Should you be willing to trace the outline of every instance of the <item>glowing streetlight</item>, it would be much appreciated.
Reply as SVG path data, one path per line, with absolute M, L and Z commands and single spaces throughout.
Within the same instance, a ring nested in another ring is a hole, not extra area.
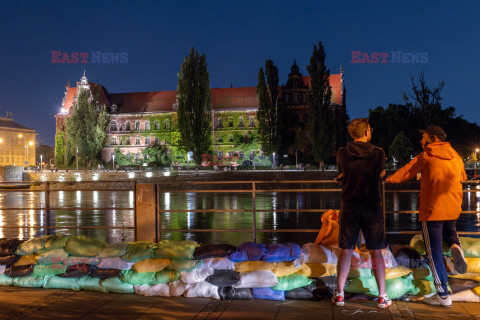
M 23 137 L 24 142 L 25 152 L 24 164 L 27 165 L 28 165 L 28 146 L 34 146 L 34 141 L 29 141 L 28 144 L 26 140 L 27 138 L 23 134 L 19 134 L 18 136 L 21 140 Z
M 112 157 L 113 162 L 112 166 L 112 170 L 115 170 L 115 154 L 113 154 Z
M 41 159 L 40 163 L 41 167 L 40 168 L 40 172 L 44 171 L 43 170 L 43 155 L 40 155 L 40 161 Z
M 479 161 L 477 153 L 478 154 L 480 152 L 480 148 L 476 148 L 475 151 L 475 164 L 474 175 L 477 175 L 477 165 L 478 161 Z

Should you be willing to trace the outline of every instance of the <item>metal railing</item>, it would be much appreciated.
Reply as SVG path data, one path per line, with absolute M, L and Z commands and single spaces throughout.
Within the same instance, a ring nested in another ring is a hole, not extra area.
M 43 192 L 45 195 L 44 207 L 1 207 L 0 211 L 29 210 L 40 212 L 45 210 L 45 218 L 44 225 L 32 226 L 3 226 L 0 228 L 11 229 L 44 229 L 47 235 L 51 234 L 51 229 L 113 229 L 136 230 L 135 225 L 129 227 L 121 226 L 52 226 L 51 219 L 51 211 L 55 211 L 100 210 L 109 210 L 130 211 L 134 211 L 134 221 L 136 221 L 136 206 L 132 207 L 118 207 L 114 206 L 108 207 L 85 207 L 81 206 L 69 207 L 52 207 L 50 204 L 51 193 L 65 191 L 133 191 L 135 200 L 135 190 L 136 180 L 97 181 L 55 181 L 33 182 L 1 182 L 5 186 L 12 185 L 31 186 L 43 186 L 43 188 L 8 188 L 0 189 L 0 193 L 7 192 L 35 192 L 39 193 Z M 128 183 L 132 184 L 132 188 L 75 188 L 75 189 L 62 187 L 66 185 L 79 184 L 81 183 L 88 184 L 123 183 Z M 52 189 L 52 185 L 61 185 L 61 187 L 56 187 Z
M 340 208 L 306 209 L 260 209 L 256 207 L 256 196 L 258 193 L 281 192 L 336 192 L 340 194 L 341 190 L 335 180 L 306 180 L 294 181 L 202 181 L 188 182 L 190 187 L 195 187 L 204 185 L 208 185 L 207 189 L 200 188 L 162 189 L 160 188 L 177 183 L 179 182 L 167 182 L 157 183 L 156 187 L 158 200 L 160 193 L 251 193 L 252 199 L 252 204 L 250 209 L 215 209 L 211 208 L 205 209 L 162 209 L 160 201 L 157 201 L 157 216 L 159 224 L 157 230 L 157 237 L 161 240 L 160 233 L 168 232 L 251 232 L 254 243 L 257 238 L 257 233 L 262 232 L 270 233 L 275 232 L 318 233 L 320 229 L 258 229 L 256 225 L 256 214 L 259 212 L 275 212 L 279 211 L 284 212 L 321 213 L 325 212 L 331 209 L 338 210 Z M 162 222 L 161 217 L 162 213 L 182 213 L 185 212 L 197 213 L 204 212 L 247 213 L 252 213 L 252 227 L 240 229 L 198 229 L 190 228 L 186 229 L 172 228 L 162 228 Z M 418 210 L 386 210 L 386 193 L 418 193 L 420 190 L 387 190 L 385 186 L 390 184 L 384 182 L 381 189 L 382 195 L 382 208 L 384 216 L 388 214 L 418 213 Z M 260 188 L 261 185 L 310 184 L 334 184 L 338 187 L 334 188 Z M 210 189 L 212 185 L 238 185 L 251 186 L 248 188 L 227 189 L 222 188 Z M 388 231 L 387 229 L 386 234 L 417 234 L 422 231 Z M 458 233 L 464 235 L 480 235 L 480 232 L 468 232 L 464 231 Z M 480 190 L 463 189 L 464 192 L 480 192 Z M 480 213 L 476 211 L 462 211 L 463 214 Z M 475 181 L 469 181 L 466 183 L 480 184 Z

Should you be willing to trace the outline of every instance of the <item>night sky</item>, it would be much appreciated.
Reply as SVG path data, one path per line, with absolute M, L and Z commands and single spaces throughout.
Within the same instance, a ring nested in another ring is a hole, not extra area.
M 444 105 L 457 107 L 457 113 L 470 121 L 480 122 L 478 91 L 480 67 L 480 2 L 475 1 L 251 1 L 237 1 L 55 1 L 2 1 L 0 5 L 0 20 L 1 40 L 0 113 L 3 117 L 7 111 L 13 112 L 14 121 L 36 130 L 41 143 L 53 145 L 55 130 L 54 116 L 59 110 L 67 79 L 73 84 L 81 78 L 84 68 L 90 81 L 104 85 L 110 93 L 122 92 L 176 90 L 178 70 L 183 59 L 191 46 L 206 55 L 212 88 L 225 87 L 256 86 L 258 70 L 269 57 L 279 68 L 280 83 L 285 82 L 294 58 L 304 75 L 308 75 L 306 68 L 314 43 L 323 42 L 327 55 L 327 65 L 333 73 L 338 73 L 343 64 L 347 94 L 347 110 L 351 118 L 366 116 L 369 108 L 402 102 L 403 91 L 410 91 L 410 74 L 417 76 L 423 69 L 428 85 L 435 86 L 443 79 L 446 83 L 443 93 Z M 51 63 L 51 51 L 78 52 L 128 53 L 128 63 Z M 404 53 L 427 53 L 427 63 L 393 63 L 390 55 L 388 63 L 351 63 L 353 50 L 367 53 L 400 51 Z

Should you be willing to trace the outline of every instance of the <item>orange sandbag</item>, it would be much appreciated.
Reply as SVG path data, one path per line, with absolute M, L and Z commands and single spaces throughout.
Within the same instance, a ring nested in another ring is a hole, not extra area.
M 318 235 L 316 239 L 315 244 L 319 244 L 327 246 L 338 246 L 339 238 L 339 211 L 329 210 L 323 214 L 321 218 L 322 225 Z

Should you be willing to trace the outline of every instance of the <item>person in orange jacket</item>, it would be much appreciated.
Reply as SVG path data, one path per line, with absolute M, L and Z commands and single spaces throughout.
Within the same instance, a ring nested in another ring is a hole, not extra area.
M 461 183 L 467 179 L 462 159 L 446 140 L 446 133 L 440 126 L 431 126 L 424 130 L 419 131 L 424 134 L 421 141 L 423 151 L 406 165 L 387 178 L 387 182 L 394 183 L 400 183 L 414 178 L 419 173 L 421 174 L 420 183 L 419 220 L 422 225 L 422 233 L 424 238 L 427 255 L 437 291 L 435 296 L 423 299 L 424 303 L 438 306 L 451 307 L 452 301 L 447 290 L 448 278 L 442 255 L 442 236 L 449 246 L 454 262 L 455 268 L 458 273 L 466 273 L 467 265 L 455 227 L 458 218 L 462 210 L 463 187 Z

